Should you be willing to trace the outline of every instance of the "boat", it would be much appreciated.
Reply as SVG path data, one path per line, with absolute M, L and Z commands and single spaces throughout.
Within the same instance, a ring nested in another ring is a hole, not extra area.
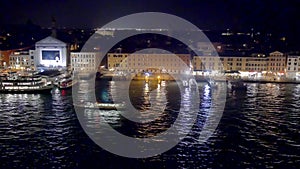
M 67 73 L 68 74 L 64 74 L 58 77 L 55 81 L 55 85 L 60 89 L 66 89 L 70 88 L 77 83 L 77 80 L 73 79 L 72 75 Z
M 66 78 L 68 79 L 61 79 L 63 80 L 59 81 L 57 87 L 58 85 L 58 88 L 62 89 L 66 89 L 70 88 L 77 83 L 77 81 L 71 78 Z
M 0 93 L 50 93 L 50 92 L 53 88 L 53 86 L 52 81 L 48 80 L 48 77 L 39 75 L 38 72 L 24 72 L 18 73 L 20 72 L 15 72 L 13 73 L 6 74 L 4 75 L 3 73 L 0 77 Z
M 104 103 L 94 102 L 96 103 L 90 102 L 85 102 L 78 104 L 74 104 L 75 107 L 84 108 L 96 109 L 103 110 L 117 110 L 121 109 L 125 107 L 125 104 L 123 103 Z
M 247 85 L 245 84 L 244 83 L 242 80 L 230 80 L 232 81 L 228 81 L 228 87 L 233 91 L 246 91 L 247 89 Z

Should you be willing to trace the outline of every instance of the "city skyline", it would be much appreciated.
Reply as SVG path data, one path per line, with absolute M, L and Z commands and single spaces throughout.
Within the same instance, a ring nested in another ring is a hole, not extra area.
M 294 51 L 298 51 L 300 44 L 298 40 L 300 37 L 300 21 L 296 12 L 300 10 L 300 4 L 296 1 L 264 1 L 262 2 L 257 0 L 253 1 L 241 0 L 243 1 L 219 1 L 215 0 L 207 2 L 203 1 L 165 1 L 161 2 L 157 1 L 146 2 L 142 1 L 128 2 L 121 1 L 107 2 L 103 1 L 99 2 L 94 0 L 83 3 L 77 0 L 71 1 L 47 1 L 42 3 L 36 0 L 32 1 L 12 0 L 14 1 L 0 2 L 2 9 L 0 12 L 0 30 L 6 34 L 7 31 L 15 30 L 17 25 L 30 25 L 34 27 L 19 26 L 18 30 L 25 30 L 20 34 L 31 34 L 31 32 L 41 32 L 38 27 L 41 27 L 43 32 L 54 27 L 53 19 L 58 32 L 61 29 L 91 29 L 88 31 L 101 27 L 105 24 L 123 16 L 140 12 L 161 12 L 171 14 L 185 19 L 204 31 L 210 30 L 213 31 L 225 31 L 227 30 L 235 32 L 259 32 L 264 36 L 272 35 L 272 41 L 281 41 L 287 44 L 286 46 Z M 47 36 L 40 34 L 40 35 L 29 37 L 33 39 L 39 40 Z M 25 43 L 23 37 L 20 47 L 23 47 Z M 92 34 L 87 34 L 83 40 Z M 64 37 L 60 37 L 64 41 Z M 29 40 L 33 42 L 36 40 Z
M 55 17 L 58 24 L 62 27 L 94 28 L 99 27 L 113 20 L 126 15 L 142 12 L 160 12 L 172 14 L 183 18 L 193 23 L 201 29 L 208 29 L 217 30 L 229 28 L 234 29 L 247 29 L 256 28 L 260 30 L 271 30 L 287 32 L 293 31 L 298 32 L 299 24 L 297 13 L 300 7 L 299 2 L 295 1 L 261 1 L 257 0 L 253 1 L 244 0 L 240 1 L 219 1 L 215 0 L 207 2 L 203 1 L 161 1 L 157 1 L 147 2 L 147 6 L 144 1 L 127 2 L 125 1 L 112 1 L 114 2 L 92 0 L 88 2 L 84 2 L 76 0 L 70 1 L 61 1 L 55 0 L 42 2 L 35 0 L 30 2 L 21 0 L 15 0 L 0 3 L 2 7 L 0 14 L 0 20 L 1 24 L 18 24 L 25 23 L 27 20 L 31 20 L 38 25 L 45 27 L 51 27 L 50 17 Z
M 0 168 L 138 168 L 226 168 L 300 168 L 299 147 L 300 71 L 300 23 L 297 13 L 300 9 L 300 5 L 296 0 L 287 1 L 232 0 L 200 2 L 190 0 L 186 1 L 102 1 L 91 0 L 83 3 L 77 0 L 28 1 L 24 0 L 0 1 L 0 96 Z

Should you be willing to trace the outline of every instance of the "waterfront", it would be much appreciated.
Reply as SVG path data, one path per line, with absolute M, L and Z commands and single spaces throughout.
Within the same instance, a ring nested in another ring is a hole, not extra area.
M 84 132 L 80 125 L 73 107 L 72 90 L 53 90 L 52 95 L 34 94 L 0 94 L 0 162 L 1 168 L 297 168 L 300 163 L 299 149 L 300 145 L 299 133 L 300 85 L 296 84 L 258 84 L 254 83 L 248 84 L 248 92 L 229 92 L 223 116 L 217 129 L 212 137 L 204 144 L 199 144 L 197 138 L 203 124 L 203 115 L 208 112 L 211 105 L 211 92 L 206 83 L 198 83 L 200 99 L 200 113 L 197 121 L 189 135 L 174 148 L 163 154 L 154 157 L 143 159 L 132 159 L 116 156 L 98 147 Z M 128 135 L 135 135 L 139 133 L 150 135 L 156 132 L 165 130 L 176 117 L 176 113 L 180 100 L 176 99 L 180 94 L 174 82 L 169 82 L 164 90 L 168 103 L 164 118 L 155 125 L 137 126 L 122 119 L 113 111 L 106 111 L 107 115 L 106 120 L 119 131 Z M 131 98 L 139 110 L 148 106 L 145 97 L 145 84 L 141 81 L 132 82 Z M 109 97 L 114 87 L 111 81 L 99 81 L 97 91 L 100 101 L 109 101 Z M 84 114 L 83 115 L 90 127 L 98 129 L 99 116 Z M 154 87 L 150 85 L 148 90 Z

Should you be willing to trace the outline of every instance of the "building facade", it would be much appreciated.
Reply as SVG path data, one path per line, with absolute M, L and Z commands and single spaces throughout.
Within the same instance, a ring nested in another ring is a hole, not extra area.
M 300 76 L 300 56 L 287 56 L 281 52 L 275 51 L 268 55 L 262 54 L 253 54 L 250 56 L 216 56 L 212 55 L 200 56 L 193 56 L 191 60 L 189 54 L 180 54 L 176 57 L 172 54 L 144 54 L 110 53 L 106 56 L 108 60 L 107 65 L 110 70 L 118 70 L 130 72 L 141 72 L 146 71 L 153 72 L 180 73 L 187 72 L 186 67 L 190 67 L 193 71 L 194 75 L 217 74 L 228 72 L 238 72 L 242 76 L 258 78 L 267 77 L 271 79 L 284 77 L 291 78 Z M 179 62 L 183 62 L 186 66 L 182 66 Z M 179 57 L 179 60 L 175 59 Z
M 77 72 L 94 72 L 98 70 L 99 63 L 100 59 L 100 53 L 92 52 L 72 52 L 70 53 L 71 59 L 71 70 Z
M 152 54 L 136 53 L 132 54 L 126 53 L 108 53 L 107 56 L 107 61 L 108 69 L 111 70 L 115 70 L 122 71 L 130 73 L 149 72 L 156 73 L 162 73 L 179 74 L 186 73 L 191 71 L 191 67 L 190 62 L 191 62 L 189 54 Z
M 286 77 L 291 79 L 296 78 L 300 77 L 299 76 L 300 68 L 299 63 L 300 65 L 300 56 L 288 56 L 287 59 Z
M 125 69 L 127 66 L 127 60 L 126 60 L 129 54 L 127 53 L 108 53 L 107 56 L 107 65 L 108 69 L 112 71 L 116 69 L 117 68 L 121 69 Z
M 67 44 L 53 37 L 49 36 L 39 41 L 35 44 L 35 64 L 36 66 L 55 67 L 67 67 L 67 59 L 68 53 Z
M 204 71 L 210 72 L 217 71 L 222 72 L 224 69 L 224 67 L 220 57 L 212 56 L 194 56 L 192 60 L 193 70 L 195 71 L 202 72 L 200 71 L 206 72 Z
M 213 56 L 194 56 L 192 60 L 192 64 L 195 72 L 197 72 L 193 74 L 205 74 L 205 72 L 212 72 L 216 73 L 225 72 L 232 72 L 236 71 L 241 72 L 245 75 L 250 76 L 262 76 L 262 74 L 267 74 L 268 71 L 275 74 L 279 74 L 281 75 L 285 73 L 286 69 L 286 56 L 282 53 L 276 51 L 267 56 L 263 54 L 254 54 L 251 56 L 219 56 L 221 57 Z
M 271 72 L 283 75 L 284 73 L 285 75 L 286 67 L 286 56 L 282 53 L 278 51 L 277 51 L 270 53 L 270 54 L 268 58 L 268 71 Z
M 244 71 L 255 72 L 264 72 L 268 71 L 268 57 L 263 54 L 257 54 L 255 55 L 254 55 L 250 57 L 246 57 L 245 60 L 245 68 L 243 69 Z
M 221 56 L 220 60 L 221 60 L 224 67 L 224 70 L 227 71 L 241 71 L 245 69 L 246 62 L 246 58 L 244 57 L 228 56 Z
M 11 68 L 16 69 L 25 69 L 30 68 L 28 69 L 33 69 L 35 68 L 34 55 L 34 50 L 30 50 L 28 51 L 24 51 L 16 52 L 12 53 L 9 57 L 9 64 Z

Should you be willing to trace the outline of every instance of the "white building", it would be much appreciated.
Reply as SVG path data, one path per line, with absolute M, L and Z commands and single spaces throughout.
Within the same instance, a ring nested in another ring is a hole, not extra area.
M 35 44 L 35 65 L 40 66 L 38 65 L 42 65 L 46 67 L 66 67 L 67 65 L 67 52 L 68 52 L 67 48 L 67 44 L 53 37 L 49 36 L 39 41 Z
M 135 53 L 131 54 L 125 53 L 109 53 L 108 55 L 107 53 L 108 64 L 108 68 L 111 70 L 116 70 L 134 73 L 145 72 L 159 73 L 180 74 L 190 72 L 190 55 L 188 54 L 167 54 L 163 53 L 155 54 L 151 53 L 147 54 L 141 53 Z
M 286 70 L 286 56 L 282 53 L 278 51 L 277 51 L 270 53 L 270 54 L 268 58 L 269 59 L 268 62 L 268 71 L 271 72 L 275 73 L 279 75 L 284 75 Z
M 23 69 L 27 68 L 34 69 L 35 65 L 34 58 L 34 50 L 30 50 L 28 51 L 15 52 L 13 53 L 9 56 L 9 64 L 11 68 L 16 69 Z
M 287 59 L 286 77 L 289 78 L 294 79 L 300 75 L 298 72 L 300 72 L 300 65 L 299 67 L 300 61 L 300 56 L 288 56 Z
M 71 52 L 71 70 L 75 71 L 76 72 L 93 72 L 97 71 L 100 61 L 100 53 L 92 52 Z
M 194 56 L 192 61 L 193 65 L 194 74 L 197 75 L 202 75 L 208 73 L 208 74 L 213 73 L 213 74 L 218 73 L 224 71 L 224 67 L 220 57 L 214 56 Z

